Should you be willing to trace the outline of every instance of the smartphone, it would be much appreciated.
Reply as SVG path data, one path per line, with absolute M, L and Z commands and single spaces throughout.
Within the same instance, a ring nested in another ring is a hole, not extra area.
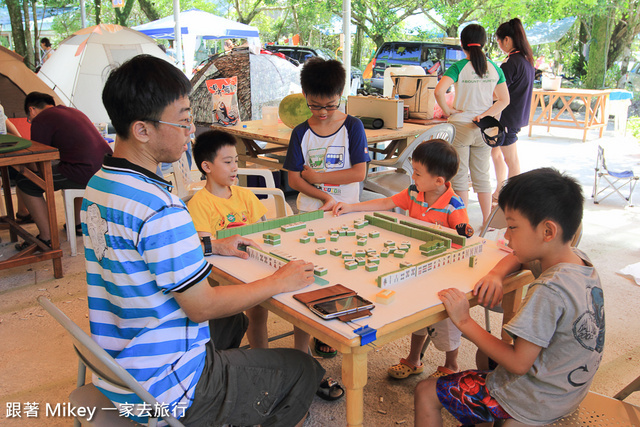
M 8 142 L 0 142 L 0 148 L 7 148 L 15 146 L 18 144 L 18 141 L 10 141 Z
M 370 310 L 374 308 L 374 304 L 358 295 L 355 295 L 315 304 L 310 307 L 310 310 L 323 319 L 330 319 L 347 314 L 364 310 Z

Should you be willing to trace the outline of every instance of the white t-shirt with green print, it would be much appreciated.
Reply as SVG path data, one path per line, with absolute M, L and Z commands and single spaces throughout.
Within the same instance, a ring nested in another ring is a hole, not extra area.
M 471 122 L 473 118 L 489 109 L 493 103 L 493 95 L 495 87 L 499 84 L 505 82 L 505 77 L 502 70 L 491 60 L 487 58 L 487 72 L 483 77 L 479 77 L 468 59 L 464 59 L 455 63 L 447 69 L 444 75 L 449 77 L 454 80 L 455 94 L 453 108 L 462 112 L 453 114 L 449 118 L 449 122 L 460 122 L 467 123 Z

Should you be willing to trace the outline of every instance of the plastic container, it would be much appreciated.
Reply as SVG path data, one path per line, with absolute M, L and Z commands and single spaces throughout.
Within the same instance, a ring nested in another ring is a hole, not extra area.
M 541 83 L 542 89 L 545 90 L 554 91 L 559 90 L 561 86 L 562 78 L 561 76 L 547 77 L 549 76 L 542 76 Z
M 405 65 L 407 66 L 395 67 L 390 67 L 386 68 L 384 72 L 383 85 L 383 97 L 391 97 L 392 92 L 393 88 L 393 82 L 391 78 L 392 75 L 402 75 L 419 76 L 426 75 L 425 70 L 421 66 L 415 65 Z
M 278 123 L 278 106 L 262 106 L 262 122 L 263 126 L 268 127 L 276 127 Z

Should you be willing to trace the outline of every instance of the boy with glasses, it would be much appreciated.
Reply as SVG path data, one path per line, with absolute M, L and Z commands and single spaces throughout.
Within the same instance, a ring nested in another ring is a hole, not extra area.
M 313 57 L 306 62 L 301 72 L 301 82 L 302 90 L 312 114 L 308 120 L 294 128 L 290 140 L 284 166 L 288 173 L 289 185 L 299 192 L 297 203 L 298 211 L 305 212 L 317 210 L 331 211 L 338 202 L 353 204 L 359 202 L 360 184 L 366 176 L 367 164 L 370 160 L 364 127 L 361 121 L 338 110 L 346 79 L 346 71 L 338 60 L 325 60 L 319 57 Z M 314 348 L 320 356 L 328 358 L 335 356 L 337 351 L 316 339 Z
M 241 312 L 279 293 L 298 290 L 313 282 L 313 264 L 294 260 L 264 279 L 240 285 L 211 287 L 206 279 L 211 269 L 204 256 L 214 254 L 248 258 L 237 246 L 254 244 L 251 240 L 236 236 L 218 240 L 202 239 L 202 246 L 186 206 L 178 197 L 170 193 L 170 184 L 154 173 L 160 162 L 176 162 L 186 150 L 194 126 L 190 124 L 190 82 L 181 71 L 165 60 L 148 55 L 138 55 L 111 72 L 105 84 L 102 99 L 116 132 L 115 154 L 105 158 L 103 166 L 89 182 L 83 203 L 82 213 L 87 274 L 89 317 L 93 339 L 111 354 L 147 390 L 185 425 L 235 425 L 288 426 L 301 425 L 324 373 L 324 369 L 311 357 L 294 349 L 232 349 L 244 335 Z M 119 408 L 130 408 L 142 402 L 131 392 L 93 376 L 94 384 Z M 137 406 L 127 415 L 135 421 L 145 423 L 148 414 Z M 209 328 L 212 318 L 215 334 Z
M 330 211 L 338 202 L 355 203 L 359 202 L 360 182 L 365 179 L 367 164 L 370 160 L 364 128 L 361 121 L 338 110 L 341 96 L 345 85 L 346 71 L 338 60 L 325 60 L 315 56 L 306 62 L 301 72 L 301 86 L 312 115 L 307 121 L 297 126 L 292 133 L 284 166 L 288 173 L 290 187 L 300 192 L 296 205 L 300 211 L 308 212 L 320 209 Z

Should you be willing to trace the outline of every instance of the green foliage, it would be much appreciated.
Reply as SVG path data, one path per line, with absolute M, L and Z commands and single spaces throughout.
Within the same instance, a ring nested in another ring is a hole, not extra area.
M 628 119 L 627 124 L 627 132 L 631 133 L 631 134 L 636 140 L 640 140 L 640 117 L 633 117 Z
M 619 64 L 615 64 L 606 71 L 605 77 L 605 81 L 604 88 L 616 88 L 618 82 L 622 76 Z

